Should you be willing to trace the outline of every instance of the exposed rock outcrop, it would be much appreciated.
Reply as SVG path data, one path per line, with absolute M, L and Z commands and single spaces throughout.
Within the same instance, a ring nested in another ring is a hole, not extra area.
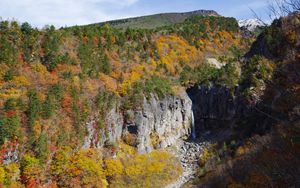
M 233 118 L 236 114 L 236 107 L 235 98 L 232 94 L 229 89 L 211 86 L 207 87 L 203 86 L 196 86 L 189 91 L 190 96 L 193 101 L 193 108 L 195 115 L 197 118 L 206 119 L 229 120 Z
M 209 86 L 196 86 L 189 89 L 188 92 L 189 96 L 193 102 L 193 110 L 195 117 L 196 132 L 199 134 L 199 131 L 209 128 L 229 126 L 233 125 L 235 121 L 243 115 L 245 110 L 246 110 L 240 98 L 236 96 L 228 89 L 223 87 Z
M 190 180 L 194 178 L 199 168 L 199 160 L 203 154 L 204 149 L 209 146 L 210 143 L 206 141 L 196 142 L 178 141 L 176 145 L 175 151 L 174 155 L 178 157 L 180 160 L 183 169 L 183 173 L 181 177 L 176 181 L 166 187 L 167 188 L 179 188 L 181 187 Z
M 145 97 L 142 110 L 131 111 L 134 115 L 133 120 L 131 124 L 126 124 L 125 127 L 132 126 L 137 127 L 137 148 L 140 153 L 150 152 L 154 147 L 160 148 L 164 148 L 170 146 L 176 142 L 180 138 L 189 136 L 191 132 L 192 101 L 184 91 L 179 97 L 173 96 L 166 97 L 160 101 L 156 96 L 152 96 L 148 101 Z M 153 141 L 158 144 L 155 146 L 153 146 Z
M 122 113 L 118 111 L 117 107 L 114 107 L 114 108 L 110 110 L 106 117 L 106 120 L 107 124 L 105 129 L 101 128 L 99 130 L 97 122 L 100 119 L 96 117 L 91 119 L 91 121 L 86 124 L 87 134 L 84 140 L 83 148 L 89 148 L 94 147 L 98 148 L 103 146 L 106 142 L 115 142 L 120 139 L 121 139 L 123 128 L 123 117 Z
M 13 162 L 17 162 L 19 159 L 19 145 L 18 141 L 12 141 L 4 144 L 1 149 L 0 152 L 4 154 L 1 158 L 0 156 L 0 163 L 4 165 L 5 165 L 9 164 Z
M 105 141 L 116 142 L 121 139 L 125 134 L 133 134 L 136 138 L 136 146 L 139 152 L 142 153 L 150 152 L 155 148 L 165 148 L 172 145 L 180 138 L 187 137 L 191 134 L 192 102 L 185 91 L 178 96 L 166 96 L 165 98 L 161 99 L 153 95 L 148 99 L 144 98 L 143 104 L 140 109 L 133 110 L 129 110 L 123 114 L 119 112 L 117 107 L 111 110 L 106 117 L 107 124 L 105 130 L 103 129 L 97 130 L 96 118 L 87 123 L 86 126 L 88 134 L 87 135 L 83 147 L 87 148 L 92 147 L 102 147 Z

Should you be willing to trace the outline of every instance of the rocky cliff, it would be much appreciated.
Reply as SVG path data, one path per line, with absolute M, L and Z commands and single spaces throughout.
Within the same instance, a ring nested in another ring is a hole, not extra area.
M 137 126 L 137 146 L 140 153 L 151 151 L 153 147 L 164 148 L 173 144 L 177 141 L 178 138 L 186 137 L 191 133 L 192 102 L 185 92 L 178 97 L 167 97 L 162 100 L 158 100 L 157 97 L 153 96 L 148 100 L 144 99 L 143 110 L 133 111 L 134 117 L 132 123 L 125 125 L 128 127 L 133 126 Z
M 106 142 L 116 142 L 122 139 L 129 142 L 137 147 L 138 151 L 141 153 L 151 152 L 154 148 L 164 148 L 170 146 L 176 142 L 179 138 L 188 137 L 191 132 L 192 102 L 185 91 L 178 96 L 168 96 L 160 100 L 157 96 L 153 95 L 149 98 L 144 98 L 143 103 L 139 109 L 131 110 L 121 113 L 118 111 L 118 107 L 113 108 L 108 114 L 105 121 L 107 122 L 105 130 L 101 129 L 97 130 L 97 120 L 95 118 L 86 124 L 87 134 L 83 147 L 85 148 L 94 147 L 101 147 Z
M 196 130 L 199 135 L 199 130 L 203 130 L 208 128 L 229 126 L 234 124 L 235 121 L 243 115 L 245 110 L 245 106 L 241 101 L 241 99 L 234 94 L 227 88 L 223 87 L 211 86 L 194 86 L 188 90 L 189 97 L 190 97 L 193 103 L 193 111 L 195 116 L 195 120 Z
M 107 122 L 105 128 L 100 128 L 99 130 L 99 126 L 98 124 L 99 118 L 98 117 L 94 117 L 86 124 L 87 134 L 84 140 L 83 148 L 89 148 L 94 147 L 98 148 L 103 146 L 106 142 L 109 143 L 116 142 L 121 139 L 122 135 L 123 127 L 123 123 L 124 121 L 122 113 L 118 110 L 117 106 L 116 106 L 108 112 L 105 122 Z

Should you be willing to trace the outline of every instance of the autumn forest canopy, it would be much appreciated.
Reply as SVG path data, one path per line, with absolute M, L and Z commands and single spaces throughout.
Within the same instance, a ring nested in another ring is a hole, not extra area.
M 28 23 L 1 21 L 0 26 L 0 105 L 1 109 L 0 130 L 0 142 L 3 152 L 14 147 L 18 147 L 23 156 L 20 164 L 12 163 L 7 166 L 0 168 L 0 184 L 7 185 L 15 185 L 19 182 L 25 185 L 42 183 L 49 172 L 55 174 L 53 178 L 60 186 L 72 182 L 73 178 L 80 177 L 80 173 L 90 173 L 97 181 L 90 179 L 81 182 L 86 184 L 105 185 L 105 179 L 106 173 L 118 173 L 123 174 L 123 166 L 120 161 L 120 169 L 111 169 L 98 175 L 103 170 L 100 164 L 96 165 L 91 153 L 72 153 L 64 149 L 60 151 L 61 146 L 75 148 L 83 143 L 86 132 L 85 124 L 93 114 L 101 118 L 96 123 L 97 129 L 106 129 L 105 115 L 116 103 L 121 106 L 121 110 L 139 108 L 144 96 L 149 97 L 153 94 L 161 98 L 167 95 L 173 95 L 180 91 L 180 87 L 185 87 L 204 80 L 198 76 L 190 77 L 190 73 L 197 69 L 209 70 L 214 74 L 224 74 L 225 78 L 230 76 L 226 71 L 236 71 L 225 68 L 223 73 L 204 63 L 207 57 L 238 59 L 251 42 L 241 38 L 236 20 L 232 18 L 195 16 L 188 19 L 183 23 L 152 29 L 116 29 L 107 24 L 103 26 L 78 26 L 57 29 L 53 26 L 48 26 L 41 30 L 31 27 Z M 63 160 L 76 160 L 76 155 L 91 156 L 92 158 L 80 157 L 81 162 L 74 162 L 75 166 L 61 167 Z M 44 166 L 51 158 L 53 152 L 58 153 L 49 167 Z M 66 173 L 72 180 L 61 181 L 60 173 Z M 67 168 L 76 168 L 79 173 L 71 174 L 67 173 Z M 115 143 L 106 143 L 109 151 Z M 162 170 L 167 167 L 159 166 L 157 170 Z M 207 82 L 214 76 L 207 76 Z M 82 167 L 74 167 L 82 163 Z M 92 173 L 95 169 L 96 174 Z
M 142 154 L 137 151 L 138 139 L 133 130 L 128 130 L 129 134 L 122 134 L 122 138 L 113 142 L 110 132 L 115 131 L 116 127 L 109 118 L 112 110 L 124 116 L 124 122 L 132 124 L 134 114 L 129 114 L 130 110 L 142 110 L 144 101 L 155 99 L 162 100 L 168 96 L 179 96 L 182 92 L 196 85 L 221 87 L 233 94 L 239 89 L 245 99 L 251 101 L 254 93 L 258 93 L 264 82 L 271 82 L 276 68 L 283 64 L 274 65 L 267 56 L 256 55 L 240 63 L 258 34 L 245 35 L 241 30 L 236 19 L 219 16 L 190 16 L 182 22 L 150 29 L 128 28 L 117 28 L 110 24 L 66 27 L 57 29 L 53 26 L 47 26 L 42 29 L 33 28 L 29 23 L 19 23 L 15 21 L 0 21 L 0 187 L 119 187 L 165 187 L 180 177 L 183 170 L 178 159 L 169 152 L 158 148 L 152 152 Z M 261 29 L 266 36 L 268 50 L 280 50 L 275 22 L 271 27 Z M 94 142 L 87 149 L 84 145 L 91 129 L 100 132 L 96 139 L 101 144 L 101 150 Z M 279 35 L 288 37 L 292 45 L 300 36 L 295 32 L 284 32 Z M 161 139 L 157 134 L 151 134 L 151 143 L 155 149 Z M 215 67 L 213 62 L 217 62 Z

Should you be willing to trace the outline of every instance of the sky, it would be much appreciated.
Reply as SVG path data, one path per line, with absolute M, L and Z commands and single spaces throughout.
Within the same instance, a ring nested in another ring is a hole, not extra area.
M 158 13 L 175 12 L 184 12 L 202 9 L 213 10 L 224 16 L 234 17 L 238 19 L 246 19 L 254 17 L 250 9 L 255 10 L 262 18 L 266 19 L 265 13 L 267 9 L 267 0 L 0 0 L 0 17 L 4 20 L 16 20 L 20 22 L 28 22 L 33 26 L 41 28 L 46 25 L 53 25 L 57 27 L 88 24 L 123 18 L 147 15 Z

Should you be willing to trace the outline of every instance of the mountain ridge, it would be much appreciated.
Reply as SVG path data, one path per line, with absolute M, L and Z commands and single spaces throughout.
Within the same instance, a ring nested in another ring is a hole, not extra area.
M 252 32 L 254 31 L 258 28 L 264 27 L 266 25 L 263 22 L 255 18 L 253 19 L 246 19 L 240 20 L 238 21 L 239 27 L 243 28 L 243 27 L 247 29 Z
M 102 26 L 106 24 L 108 24 L 116 28 L 124 28 L 122 29 L 130 28 L 134 28 L 153 29 L 161 26 L 172 25 L 170 24 L 180 23 L 184 22 L 186 19 L 192 16 L 217 16 L 217 17 L 221 16 L 216 11 L 212 10 L 206 10 L 200 9 L 202 10 L 198 10 L 186 12 L 177 12 L 161 13 L 149 15 L 133 17 L 132 18 L 128 18 L 113 20 L 102 22 L 91 24 L 88 25 L 98 25 Z

